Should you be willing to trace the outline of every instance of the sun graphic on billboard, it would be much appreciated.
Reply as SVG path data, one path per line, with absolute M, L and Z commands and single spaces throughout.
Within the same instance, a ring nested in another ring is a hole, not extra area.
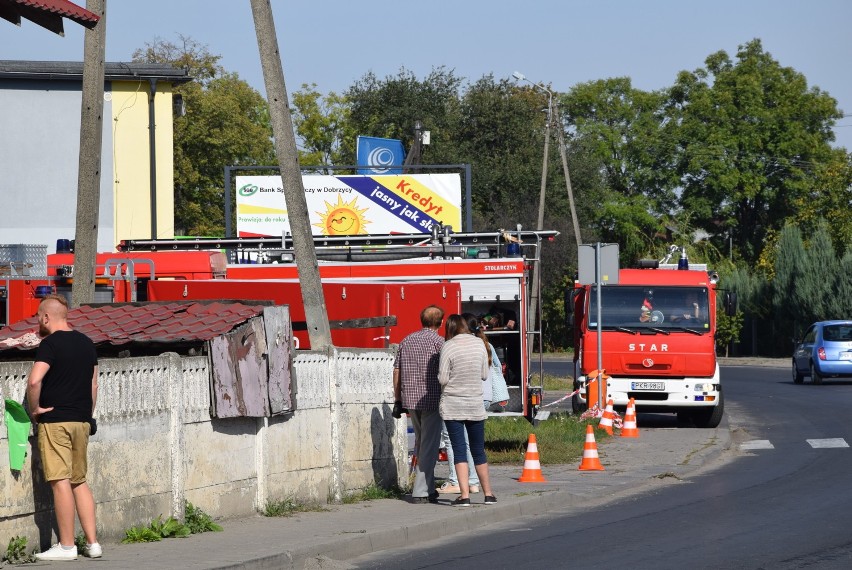
M 357 208 L 357 197 L 350 202 L 344 202 L 340 194 L 338 194 L 336 204 L 325 202 L 327 212 L 316 212 L 320 217 L 320 222 L 312 225 L 321 228 L 323 235 L 351 235 L 366 234 L 365 226 L 371 222 L 364 217 L 367 208 Z

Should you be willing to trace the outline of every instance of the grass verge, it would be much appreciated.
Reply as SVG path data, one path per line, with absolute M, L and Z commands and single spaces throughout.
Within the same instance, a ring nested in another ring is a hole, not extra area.
M 545 373 L 542 381 L 542 385 L 547 392 L 568 392 L 574 389 L 574 379 L 569 376 L 555 376 L 552 374 Z M 533 386 L 539 386 L 538 375 L 534 374 L 530 381 Z
M 393 498 L 398 499 L 404 495 L 404 491 L 395 485 L 389 489 L 383 488 L 375 482 L 361 490 L 350 493 L 344 496 L 342 502 L 345 504 L 349 504 L 373 500 Z
M 291 497 L 283 499 L 267 502 L 262 512 L 263 515 L 269 517 L 288 517 L 299 513 L 310 512 L 322 512 L 330 510 L 318 503 L 312 502 L 300 502 Z
M 531 425 L 524 417 L 491 417 L 485 423 L 485 443 L 489 464 L 523 464 L 530 434 L 535 433 L 541 465 L 570 463 L 581 460 L 585 441 L 587 421 L 580 421 L 574 416 L 559 413 L 551 415 L 549 419 L 541 422 L 536 426 Z M 611 437 L 602 431 L 595 431 L 596 442 Z

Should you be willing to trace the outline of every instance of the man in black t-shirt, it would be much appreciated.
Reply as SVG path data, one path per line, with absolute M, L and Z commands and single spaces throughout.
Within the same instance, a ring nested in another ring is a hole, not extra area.
M 39 333 L 43 338 L 36 352 L 33 366 L 28 379 L 27 400 L 33 420 L 38 423 L 38 442 L 44 475 L 52 490 L 60 542 L 35 557 L 41 560 L 73 560 L 78 557 L 74 539 L 74 520 L 76 510 L 87 541 L 83 554 L 95 558 L 103 554 L 96 537 L 95 504 L 92 492 L 86 481 L 87 469 L 87 447 L 97 395 L 98 360 L 95 348 L 91 340 L 83 334 L 71 329 L 67 321 L 67 303 L 63 296 L 49 295 L 39 305 L 38 313 Z

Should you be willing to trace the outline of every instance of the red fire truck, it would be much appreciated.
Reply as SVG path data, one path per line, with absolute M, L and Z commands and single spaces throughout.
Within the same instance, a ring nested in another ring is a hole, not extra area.
M 391 328 L 381 324 L 356 333 L 350 332 L 344 343 L 344 333 L 332 331 L 333 341 L 339 345 L 374 347 L 397 343 L 407 334 L 419 328 L 419 313 L 424 305 L 437 304 L 449 312 L 468 312 L 487 318 L 491 325 L 485 330 L 505 366 L 511 399 L 506 411 L 534 419 L 541 403 L 541 370 L 534 386 L 529 354 L 534 338 L 540 331 L 529 330 L 530 271 L 539 258 L 538 253 L 543 242 L 555 239 L 558 231 L 503 231 L 484 233 L 452 233 L 435 230 L 432 234 L 408 235 L 315 237 L 315 247 L 330 320 L 341 319 L 351 322 L 360 318 L 396 316 L 398 326 Z M 250 238 L 179 240 L 135 240 L 121 242 L 120 251 L 153 256 L 175 251 L 192 252 L 218 247 L 230 252 L 232 263 L 228 264 L 224 280 L 198 280 L 176 283 L 157 278 L 147 285 L 150 300 L 233 298 L 267 299 L 290 303 L 294 321 L 303 317 L 298 286 L 298 268 L 293 261 L 292 238 Z M 300 349 L 309 347 L 307 335 L 296 330 Z
M 602 393 L 602 403 L 612 399 L 616 409 L 624 409 L 630 398 L 634 399 L 637 412 L 675 412 L 682 423 L 690 422 L 698 427 L 717 427 L 724 413 L 724 399 L 715 349 L 716 311 L 718 275 L 697 264 L 689 268 L 684 254 L 679 265 L 650 262 L 642 262 L 643 269 L 619 269 L 618 283 L 601 285 L 599 314 L 596 285 L 576 285 L 573 294 L 575 390 L 580 390 L 573 398 L 574 411 L 579 411 L 598 404 L 598 392 Z
M 486 233 L 439 233 L 410 235 L 315 237 L 315 246 L 334 343 L 339 346 L 385 347 L 419 328 L 419 311 L 428 304 L 440 305 L 448 313 L 470 312 L 488 319 L 487 335 L 505 364 L 511 399 L 506 411 L 534 419 L 541 402 L 541 371 L 534 375 L 530 365 L 530 350 L 538 331 L 529 328 L 530 274 L 543 242 L 555 239 L 558 231 L 502 231 Z M 291 238 L 254 238 L 123 241 L 118 253 L 97 254 L 95 302 L 121 302 L 208 299 L 263 299 L 290 305 L 297 348 L 309 348 L 298 278 Z M 70 296 L 74 276 L 73 253 L 47 254 L 47 276 L 7 286 L 7 306 L 20 307 L 6 313 L 9 317 L 0 327 L 34 315 L 40 296 L 52 291 Z

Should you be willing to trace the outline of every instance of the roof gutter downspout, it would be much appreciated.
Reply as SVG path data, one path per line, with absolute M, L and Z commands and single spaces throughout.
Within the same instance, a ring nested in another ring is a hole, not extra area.
M 158 235 L 157 230 L 157 193 L 156 176 L 157 172 L 156 163 L 156 140 L 155 109 L 154 102 L 157 85 L 157 78 L 150 78 L 149 117 L 149 144 L 150 166 L 150 196 L 151 218 L 151 239 L 157 239 Z

